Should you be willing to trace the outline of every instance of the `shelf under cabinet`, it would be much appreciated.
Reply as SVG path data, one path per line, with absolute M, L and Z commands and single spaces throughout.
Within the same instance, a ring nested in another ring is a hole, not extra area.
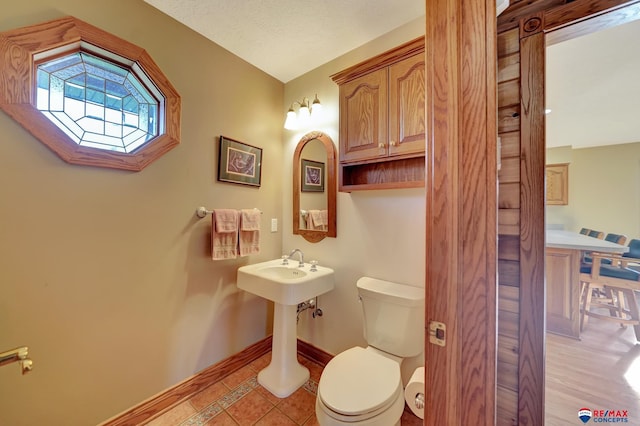
M 340 163 L 340 185 L 339 190 L 342 192 L 350 192 L 360 190 L 391 189 L 424 187 L 425 183 L 425 155 L 416 157 L 397 159 L 386 159 L 383 161 L 363 163 Z

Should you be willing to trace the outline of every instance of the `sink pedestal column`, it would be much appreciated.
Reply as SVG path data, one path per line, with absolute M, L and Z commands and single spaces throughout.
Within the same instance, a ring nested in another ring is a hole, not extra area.
M 289 396 L 296 390 L 306 383 L 310 376 L 309 370 L 297 362 L 297 341 L 296 322 L 297 306 L 274 303 L 274 316 L 271 364 L 259 372 L 257 379 L 259 383 L 273 394 L 281 398 Z

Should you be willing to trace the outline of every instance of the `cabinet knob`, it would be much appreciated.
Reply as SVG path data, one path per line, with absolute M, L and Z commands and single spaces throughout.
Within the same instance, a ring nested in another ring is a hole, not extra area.
M 395 141 L 391 141 L 390 144 L 390 146 L 394 146 L 392 147 L 398 146 L 398 143 Z
M 382 143 L 382 142 L 378 144 L 378 147 L 381 148 L 385 148 L 386 144 L 385 146 L 385 143 Z

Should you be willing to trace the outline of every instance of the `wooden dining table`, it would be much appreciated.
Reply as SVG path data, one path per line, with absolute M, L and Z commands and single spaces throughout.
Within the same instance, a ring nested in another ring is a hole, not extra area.
M 597 252 L 622 254 L 628 251 L 628 247 L 601 239 L 594 238 L 574 232 L 561 230 L 546 230 L 545 266 L 546 284 L 546 330 L 552 333 L 580 339 L 580 267 L 584 252 Z

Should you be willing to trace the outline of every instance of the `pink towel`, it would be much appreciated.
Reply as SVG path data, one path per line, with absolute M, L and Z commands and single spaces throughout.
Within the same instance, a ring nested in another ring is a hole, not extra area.
M 240 215 L 239 247 L 239 256 L 246 256 L 252 254 L 258 254 L 260 251 L 260 232 L 261 214 L 259 210 L 255 209 L 242 209 Z
M 328 228 L 328 210 L 325 209 L 320 211 L 321 221 L 323 228 L 323 230 L 327 230 Z
M 238 228 L 239 216 L 238 211 L 230 209 L 214 209 L 212 215 L 212 231 L 211 235 L 212 249 L 212 260 L 233 259 L 237 258 L 238 246 Z
M 321 210 L 308 210 L 308 230 L 325 230 L 327 216 L 323 214 Z

